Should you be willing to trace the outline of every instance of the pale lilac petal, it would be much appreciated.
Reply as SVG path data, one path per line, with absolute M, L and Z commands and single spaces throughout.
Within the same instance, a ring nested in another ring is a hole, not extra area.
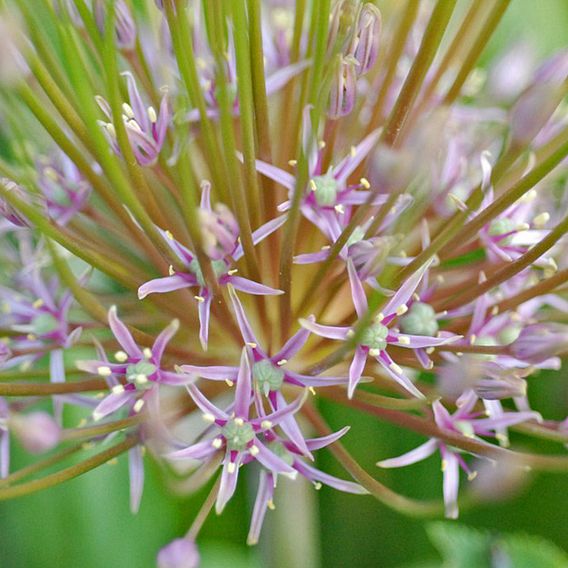
M 318 324 L 306 319 L 300 319 L 299 322 L 301 326 L 313 333 L 321 337 L 329 338 L 330 339 L 343 340 L 343 341 L 347 339 L 347 335 L 351 328 L 349 327 L 330 326 Z
M 287 219 L 287 215 L 282 215 L 264 224 L 252 233 L 252 239 L 254 246 L 270 235 L 283 225 Z M 244 252 L 243 249 L 242 244 L 239 244 L 231 256 L 236 261 L 242 257 Z
M 260 160 L 256 160 L 256 170 L 261 174 L 275 181 L 291 191 L 295 188 L 295 178 L 287 172 L 277 167 Z
M 350 427 L 346 426 L 340 430 L 326 436 L 315 438 L 310 439 L 306 440 L 306 444 L 309 449 L 313 451 L 326 447 L 337 441 L 342 437 L 349 431 Z
M 354 494 L 368 494 L 368 491 L 356 483 L 340 479 L 331 475 L 325 473 L 298 460 L 294 460 L 294 468 L 302 475 L 313 482 L 319 482 L 344 492 Z
M 202 295 L 203 301 L 198 302 L 198 313 L 200 325 L 199 337 L 201 345 L 204 350 L 207 350 L 209 330 L 210 315 L 212 296 L 211 294 L 204 294 L 202 291 Z
M 279 90 L 289 82 L 292 78 L 300 73 L 309 66 L 311 62 L 309 59 L 298 63 L 292 64 L 282 68 L 266 77 L 266 91 L 267 95 L 271 95 Z
M 357 346 L 355 350 L 354 357 L 350 366 L 349 371 L 348 398 L 352 398 L 356 387 L 360 380 L 366 363 L 368 351 L 361 346 Z
M 452 452 L 446 452 L 444 457 L 443 476 L 443 489 L 445 508 L 445 514 L 447 518 L 456 519 L 458 516 L 458 507 L 457 502 L 459 487 L 459 463 L 457 458 Z
M 282 407 L 265 417 L 253 420 L 253 422 L 257 422 L 260 424 L 263 420 L 267 419 L 274 425 L 278 425 L 282 420 L 288 416 L 295 414 L 303 405 L 307 397 L 307 388 L 301 395 L 296 398 L 293 402 L 286 406 Z
M 434 347 L 452 343 L 464 337 L 462 336 L 440 337 L 422 336 L 407 334 L 400 334 L 404 337 L 409 339 L 410 343 L 392 343 L 401 347 L 415 349 L 419 349 L 429 347 Z
M 232 284 L 234 288 L 246 293 L 256 295 L 280 295 L 284 293 L 283 291 L 276 289 L 270 287 L 239 276 L 227 276 L 225 282 Z
M 127 354 L 133 358 L 142 358 L 143 356 L 142 352 L 134 340 L 130 332 L 124 323 L 118 318 L 116 306 L 112 306 L 109 311 L 108 318 L 110 327 L 116 339 Z
M 157 293 L 165 293 L 196 285 L 197 282 L 193 283 L 186 277 L 175 274 L 175 275 L 154 279 L 147 282 L 138 288 L 138 298 L 141 300 L 150 294 Z
M 337 202 L 344 205 L 362 205 L 367 203 L 367 201 L 373 192 L 369 191 L 348 191 L 345 196 L 339 196 Z M 378 194 L 373 197 L 369 205 L 378 206 L 382 205 L 388 200 L 388 196 L 384 194 Z
M 217 514 L 221 513 L 227 503 L 233 495 L 236 489 L 238 478 L 239 462 L 231 462 L 228 455 L 224 462 L 221 476 L 221 480 L 217 497 L 215 510 Z M 229 471 L 229 464 L 231 464 L 234 463 L 235 470 L 231 473 Z
M 436 451 L 437 443 L 435 439 L 431 439 L 420 446 L 404 454 L 397 457 L 379 461 L 376 465 L 382 468 L 393 468 L 404 467 L 416 463 L 425 459 L 432 455 Z
M 252 545 L 257 544 L 266 512 L 268 507 L 268 503 L 272 500 L 275 484 L 275 480 L 273 474 L 265 471 L 261 471 L 259 477 L 259 482 L 255 504 L 253 510 L 250 527 L 247 539 L 247 544 Z
M 310 334 L 310 330 L 302 328 L 289 339 L 278 353 L 271 358 L 272 361 L 276 363 L 282 359 L 291 360 L 305 344 Z
M 217 420 L 225 421 L 229 418 L 226 413 L 222 411 L 210 402 L 201 392 L 195 385 L 191 384 L 186 387 L 189 393 L 195 403 L 200 409 L 204 414 L 210 414 Z
M 313 456 L 307 446 L 306 441 L 293 415 L 288 413 L 279 423 L 280 427 L 292 443 L 306 456 L 313 460 Z M 280 392 L 276 392 L 277 408 L 286 408 L 287 403 L 283 396 Z
M 432 409 L 434 414 L 434 418 L 436 423 L 439 428 L 446 429 L 453 429 L 453 419 L 448 410 L 440 403 L 441 402 L 437 400 L 432 403 Z
M 251 401 L 252 381 L 252 372 L 249 354 L 247 348 L 243 348 L 241 355 L 240 364 L 237 379 L 234 406 L 235 416 L 243 418 L 248 418 Z
M 431 259 L 424 264 L 411 276 L 404 282 L 396 293 L 390 299 L 382 311 L 387 316 L 393 313 L 395 313 L 397 308 L 404 304 L 405 305 L 414 293 L 419 284 L 422 277 L 433 261 Z
M 347 262 L 347 265 L 352 297 L 355 308 L 358 316 L 361 318 L 368 312 L 368 302 L 361 282 L 358 276 L 352 260 L 350 257 Z
M 65 382 L 65 371 L 64 362 L 63 349 L 57 349 L 50 352 L 49 369 L 50 367 L 50 381 L 53 383 L 60 383 Z
M 129 470 L 130 490 L 130 507 L 133 514 L 137 513 L 139 509 L 144 485 L 144 472 L 142 448 L 139 446 L 135 446 L 129 450 L 128 455 Z
M 139 93 L 135 78 L 129 71 L 120 73 L 127 78 L 127 87 L 130 103 L 135 116 L 136 120 L 144 131 L 149 131 L 150 127 L 150 121 L 146 109 Z
M 0 429 L 0 478 L 4 478 L 9 475 L 10 455 L 10 438 L 8 432 Z
M 416 397 L 422 399 L 426 398 L 417 388 L 408 377 L 407 377 L 396 367 L 393 368 L 393 364 L 392 360 L 386 353 L 382 352 L 382 357 L 377 357 L 376 359 L 387 373 L 400 385 L 410 393 Z
M 297 474 L 296 470 L 291 467 L 279 457 L 263 445 L 257 439 L 255 442 L 258 452 L 255 456 L 257 461 L 270 471 L 277 474 L 280 473 L 288 475 L 294 478 Z
M 95 420 L 99 420 L 114 412 L 133 399 L 134 391 L 124 391 L 119 393 L 112 393 L 106 396 L 95 409 L 93 412 L 93 416 Z
M 354 148 L 354 152 L 342 160 L 336 167 L 334 172 L 334 176 L 340 185 L 344 184 L 349 176 L 350 176 L 369 153 L 378 140 L 380 135 L 380 130 L 375 130 L 362 140 L 363 141 Z
M 348 378 L 344 376 L 336 377 L 338 376 L 314 376 L 304 375 L 287 370 L 286 369 L 285 376 L 292 380 L 296 384 L 304 386 L 317 388 L 321 387 L 347 384 Z
M 202 441 L 180 450 L 166 454 L 166 458 L 174 460 L 184 460 L 188 459 L 199 460 L 205 460 L 218 450 L 212 445 L 212 440 L 205 440 L 207 441 Z
M 185 386 L 191 384 L 195 382 L 196 378 L 195 376 L 181 373 L 175 373 L 175 372 L 159 370 L 158 373 L 158 381 L 160 384 L 164 384 L 172 386 Z
M 476 433 L 482 435 L 491 430 L 497 430 L 532 420 L 543 421 L 540 413 L 528 411 L 529 412 L 507 412 L 500 416 L 499 417 L 473 420 L 472 424 Z
M 171 322 L 159 335 L 156 339 L 153 345 L 152 349 L 152 353 L 154 358 L 156 362 L 160 362 L 166 347 L 169 342 L 175 334 L 179 328 L 179 321 L 176 319 Z
M 224 381 L 229 380 L 235 381 L 237 376 L 238 371 L 238 367 L 222 366 L 206 366 L 182 365 L 179 367 L 182 372 L 196 375 L 204 379 Z
M 293 262 L 296 264 L 310 264 L 324 261 L 329 255 L 329 250 L 327 249 L 315 253 L 311 253 L 301 254 L 294 257 Z
M 229 286 L 229 292 L 235 314 L 241 334 L 245 343 L 253 344 L 257 346 L 259 345 L 259 341 L 257 339 L 245 313 L 243 306 L 234 290 Z

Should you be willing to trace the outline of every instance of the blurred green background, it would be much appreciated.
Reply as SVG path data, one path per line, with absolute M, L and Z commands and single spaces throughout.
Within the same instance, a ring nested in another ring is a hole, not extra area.
M 147 479 L 140 513 L 136 517 L 129 513 L 127 466 L 124 456 L 117 465 L 108 465 L 59 487 L 15 501 L 0 503 L 0 568 L 81 568 L 150 567 L 155 565 L 155 556 L 160 547 L 185 532 L 204 498 L 204 493 L 181 498 L 173 495 L 160 468 L 147 458 Z M 324 488 L 317 493 L 310 488 L 298 487 L 278 502 L 276 512 L 269 513 L 261 544 L 255 548 L 246 548 L 245 541 L 255 493 L 256 473 L 244 474 L 237 495 L 220 518 L 213 517 L 207 521 L 199 540 L 204 568 L 244 567 L 281 568 L 404 567 L 441 565 L 441 560 L 427 535 L 428 521 L 412 519 L 393 512 L 371 498 L 346 495 Z M 511 532 L 539 535 L 566 549 L 568 541 L 568 476 L 547 474 L 538 476 L 511 500 L 482 506 L 461 514 L 459 524 L 487 529 L 492 534 Z M 522 39 L 528 39 L 542 57 L 568 44 L 568 0 L 513 0 L 502 24 L 483 58 L 484 65 L 507 47 Z M 419 437 L 329 403 L 322 403 L 322 410 L 332 426 L 353 425 L 345 444 L 368 470 L 374 472 L 377 459 L 397 455 L 422 442 Z M 437 457 L 411 467 L 393 471 L 377 471 L 377 476 L 396 491 L 416 497 L 432 498 L 441 495 L 441 475 Z M 568 408 L 568 371 L 544 374 L 533 380 L 530 392 L 534 405 L 546 417 L 564 419 Z M 318 459 L 320 468 L 340 476 L 346 476 L 327 452 L 323 450 Z M 14 457 L 15 468 L 22 460 L 16 449 Z M 540 450 L 546 449 L 546 444 L 538 443 Z

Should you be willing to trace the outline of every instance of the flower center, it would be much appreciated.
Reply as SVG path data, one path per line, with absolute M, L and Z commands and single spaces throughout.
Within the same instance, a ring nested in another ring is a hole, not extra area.
M 128 365 L 126 372 L 126 378 L 128 382 L 133 383 L 140 387 L 147 388 L 150 386 L 149 381 L 149 376 L 155 373 L 158 367 L 147 361 L 140 361 L 137 363 Z
M 34 318 L 32 324 L 34 331 L 36 335 L 42 335 L 50 333 L 58 329 L 59 327 L 59 323 L 56 318 L 52 315 L 48 313 L 42 313 Z
M 222 429 L 222 435 L 225 437 L 228 449 L 232 451 L 237 451 L 241 452 L 246 450 L 249 443 L 253 440 L 255 435 L 253 428 L 250 423 L 246 422 L 242 419 L 237 418 L 227 422 L 225 426 Z
M 267 395 L 269 391 L 279 391 L 282 385 L 284 378 L 284 372 L 281 368 L 274 366 L 268 359 L 264 359 L 253 364 L 253 376 L 259 388 Z
M 338 191 L 337 181 L 335 179 L 330 173 L 323 176 L 315 176 L 311 181 L 311 186 L 314 193 L 317 204 L 323 207 L 329 207 L 335 205 Z
M 399 322 L 400 330 L 404 333 L 414 335 L 431 336 L 435 336 L 439 329 L 438 323 L 435 316 L 435 312 L 432 306 L 426 303 L 418 302 L 414 302 L 407 313 L 400 317 Z
M 489 235 L 495 237 L 511 233 L 515 230 L 515 223 L 510 219 L 505 217 L 503 218 L 494 219 L 491 223 L 489 227 Z M 500 243 L 505 245 L 510 244 L 511 240 L 511 236 L 499 240 Z
M 371 349 L 382 350 L 386 349 L 387 343 L 386 338 L 388 334 L 388 328 L 380 323 L 374 323 L 363 331 L 360 342 L 360 345 L 368 347 Z
M 206 285 L 202 270 L 198 261 L 195 257 L 189 265 L 189 271 L 194 274 L 198 282 L 199 286 L 204 287 Z M 211 263 L 213 270 L 214 274 L 217 278 L 221 276 L 226 273 L 227 269 L 227 263 L 223 260 L 213 260 Z

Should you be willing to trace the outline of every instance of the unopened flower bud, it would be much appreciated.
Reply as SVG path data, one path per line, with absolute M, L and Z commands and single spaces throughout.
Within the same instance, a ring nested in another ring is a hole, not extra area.
M 134 48 L 136 40 L 136 26 L 130 9 L 124 0 L 117 0 L 115 7 L 115 29 L 117 45 L 119 49 L 130 50 Z M 99 29 L 103 34 L 106 15 L 105 0 L 95 0 L 94 10 L 96 22 Z
M 357 0 L 340 0 L 335 6 L 332 13 L 330 29 L 328 37 L 328 52 L 331 53 L 338 41 L 342 44 L 349 37 L 353 30 L 357 12 Z
M 525 380 L 521 378 L 513 376 L 504 376 L 499 378 L 482 378 L 477 381 L 474 386 L 475 393 L 481 398 L 487 400 L 498 400 L 526 396 L 527 384 Z
M 356 97 L 356 87 L 357 77 L 356 73 L 357 61 L 352 57 L 342 57 L 335 71 L 331 88 L 328 113 L 329 118 L 336 119 L 349 114 L 354 108 Z
M 199 209 L 199 216 L 203 240 L 203 248 L 205 253 L 213 260 L 220 260 L 229 255 L 234 251 L 239 233 L 239 226 L 234 216 L 227 206 L 218 202 L 213 210 L 203 209 Z
M 567 90 L 568 68 L 568 49 L 556 54 L 539 67 L 533 76 L 532 85 L 521 95 L 512 109 L 511 116 L 511 134 L 516 144 L 522 144 L 530 142 L 548 121 L 566 94 Z
M 550 82 L 535 84 L 522 94 L 513 107 L 511 113 L 511 135 L 516 144 L 529 144 L 545 125 L 548 121 L 566 94 L 566 89 L 563 85 Z
M 185 538 L 180 538 L 174 540 L 160 550 L 157 557 L 157 562 L 158 568 L 197 568 L 200 560 L 197 548 L 193 541 Z
M 352 41 L 350 53 L 358 63 L 356 70 L 358 76 L 364 75 L 369 71 L 376 61 L 379 50 L 382 22 L 381 14 L 378 8 L 372 4 L 366 3 L 360 11 L 356 26 L 356 30 Z
M 527 363 L 536 365 L 563 353 L 568 350 L 568 325 L 548 323 L 530 325 L 524 328 L 517 339 L 509 346 L 510 353 L 515 357 Z
M 373 238 L 356 242 L 349 247 L 349 255 L 359 276 L 363 280 L 367 278 L 377 276 L 381 270 L 391 249 L 399 240 L 394 237 L 373 237 Z
M 31 453 L 43 453 L 48 451 L 57 445 L 60 441 L 61 431 L 59 426 L 54 418 L 46 412 L 40 411 L 27 414 L 16 414 L 10 420 L 10 426 L 12 431 L 24 448 Z

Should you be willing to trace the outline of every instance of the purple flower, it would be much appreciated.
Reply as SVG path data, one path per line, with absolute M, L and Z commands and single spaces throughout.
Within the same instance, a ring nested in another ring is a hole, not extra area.
M 162 357 L 168 344 L 178 329 L 179 323 L 176 319 L 159 334 L 151 348 L 140 348 L 134 340 L 126 325 L 118 318 L 116 306 L 111 306 L 108 315 L 109 325 L 116 340 L 120 345 L 122 349 L 116 352 L 113 357 L 116 362 L 110 362 L 102 349 L 98 347 L 99 359 L 82 361 L 77 362 L 77 367 L 82 370 L 105 378 L 109 385 L 111 392 L 98 404 L 93 413 L 94 420 L 99 420 L 116 411 L 124 406 L 128 406 L 130 412 L 139 412 L 152 394 L 155 384 L 184 385 L 191 381 L 187 376 L 162 369 Z
M 115 30 L 116 42 L 119 49 L 127 50 L 131 50 L 135 47 L 137 31 L 135 22 L 128 4 L 123 0 L 116 0 L 114 5 L 115 15 Z M 101 34 L 104 34 L 105 22 L 107 17 L 105 4 L 105 0 L 95 0 L 93 8 L 97 25 Z
M 429 264 L 425 264 L 409 278 L 389 300 L 379 315 L 374 318 L 373 323 L 363 331 L 349 369 L 349 379 L 348 396 L 351 398 L 357 385 L 360 381 L 368 355 L 373 357 L 392 378 L 407 391 L 419 398 L 424 398 L 424 396 L 391 358 L 387 351 L 388 344 L 416 350 L 443 345 L 457 340 L 461 336 L 440 336 L 434 337 L 417 333 L 412 334 L 404 333 L 392 325 L 401 316 L 408 312 L 408 304 Z M 299 321 L 303 327 L 317 335 L 334 340 L 347 341 L 353 336 L 354 332 L 351 326 L 342 327 L 317 324 L 309 320 L 303 319 Z M 348 260 L 348 269 L 353 299 L 357 314 L 361 318 L 367 314 L 368 304 L 363 287 L 356 274 L 352 261 Z M 422 327 L 417 331 L 422 331 L 426 328 Z M 433 324 L 428 320 L 428 326 Z M 430 319 L 434 317 L 433 312 Z
M 198 549 L 194 541 L 187 538 L 179 538 L 174 540 L 160 550 L 157 557 L 157 564 L 158 568 L 198 568 L 200 560 Z
M 369 184 L 363 177 L 358 184 L 348 184 L 348 179 L 366 157 L 378 140 L 379 132 L 375 131 L 368 135 L 359 145 L 352 147 L 350 154 L 334 166 L 330 167 L 327 171 L 323 171 L 323 149 L 313 142 L 309 117 L 310 107 L 304 111 L 304 146 L 309 159 L 309 182 L 304 190 L 300 208 L 303 215 L 326 235 L 340 234 L 351 218 L 353 207 L 367 203 L 372 194 L 369 190 Z M 296 189 L 296 180 L 293 175 L 273 165 L 257 160 L 256 167 L 258 172 L 268 177 L 289 190 L 289 200 L 277 206 L 280 211 L 287 211 L 290 207 L 292 197 Z M 371 199 L 370 206 L 382 205 L 387 200 L 385 195 L 377 195 Z
M 90 196 L 92 189 L 89 183 L 85 180 L 77 166 L 65 154 L 61 153 L 51 159 L 39 161 L 37 167 L 39 174 L 38 185 L 45 198 L 49 216 L 55 220 L 59 225 L 65 226 L 86 204 Z
M 209 255 L 219 256 L 225 252 L 226 256 L 213 261 L 211 265 L 220 286 L 230 284 L 236 289 L 254 295 L 279 295 L 281 291 L 236 275 L 237 269 L 231 268 L 232 264 L 242 258 L 244 252 L 241 244 L 237 244 L 236 236 L 236 226 L 228 216 L 228 211 L 214 212 L 210 203 L 210 184 L 203 184 L 201 209 L 209 220 L 213 219 L 215 225 L 212 230 L 211 223 L 207 229 L 210 233 L 208 248 Z M 187 267 L 187 272 L 177 272 L 171 267 L 169 276 L 151 280 L 139 287 L 138 294 L 139 299 L 143 299 L 148 295 L 154 293 L 163 293 L 193 287 L 199 287 L 199 292 L 195 297 L 198 302 L 200 329 L 199 337 L 203 348 L 207 349 L 211 303 L 213 298 L 213 290 L 207 286 L 201 267 L 194 253 L 173 238 L 170 232 L 160 230 L 167 244 L 183 265 Z M 252 233 L 253 244 L 257 244 L 278 229 L 287 220 L 284 215 L 266 223 Z
M 252 388 L 258 394 L 264 394 L 269 400 L 271 406 L 274 411 L 286 407 L 287 403 L 281 391 L 282 387 L 286 384 L 297 387 L 312 388 L 343 384 L 347 383 L 347 378 L 326 376 L 321 377 L 304 375 L 291 370 L 288 366 L 295 355 L 305 344 L 311 332 L 303 328 L 293 335 L 275 355 L 269 356 L 263 348 L 254 333 L 241 303 L 232 287 L 228 287 L 239 327 L 245 343 L 250 350 L 252 358 Z M 182 373 L 192 374 L 208 380 L 236 382 L 239 376 L 240 368 L 235 366 L 207 366 L 183 365 L 179 368 Z M 287 436 L 301 449 L 309 456 L 309 452 L 294 417 L 290 415 L 282 420 L 280 426 Z
M 452 414 L 437 400 L 432 405 L 435 422 L 440 430 L 452 432 L 473 438 L 480 436 L 495 436 L 495 432 L 505 427 L 535 419 L 540 420 L 540 414 L 533 412 L 511 412 L 505 413 L 498 417 L 483 417 L 484 413 L 476 412 L 475 407 L 478 399 L 473 391 L 467 391 L 457 401 L 457 410 Z M 398 457 L 380 461 L 377 465 L 383 468 L 393 468 L 402 467 L 416 463 L 425 459 L 432 455 L 436 450 L 440 451 L 442 459 L 443 485 L 444 500 L 446 507 L 446 517 L 451 518 L 458 518 L 458 506 L 457 502 L 459 485 L 459 472 L 460 468 L 466 472 L 470 480 L 476 476 L 476 472 L 471 470 L 459 451 L 436 438 L 431 438 L 427 442 L 415 449 Z
M 216 453 L 222 451 L 224 455 L 223 468 L 220 487 L 215 508 L 220 513 L 236 489 L 239 466 L 252 460 L 256 460 L 267 469 L 276 473 L 284 473 L 294 478 L 298 472 L 261 442 L 263 435 L 286 418 L 299 410 L 305 401 L 306 391 L 292 403 L 272 413 L 265 414 L 261 404 L 257 406 L 258 417 L 250 418 L 250 407 L 254 398 L 252 394 L 252 364 L 250 351 L 244 348 L 242 352 L 236 385 L 235 399 L 229 411 L 223 411 L 208 401 L 195 385 L 188 385 L 188 391 L 195 403 L 204 414 L 204 419 L 211 424 L 215 433 L 213 440 L 206 440 L 167 455 L 171 459 L 196 459 L 203 460 L 212 458 Z
M 61 428 L 55 419 L 49 413 L 42 411 L 37 411 L 25 414 L 21 413 L 13 415 L 10 419 L 10 427 L 12 432 L 27 451 L 34 454 L 47 452 L 59 443 L 61 436 Z
M 133 75 L 129 72 L 121 73 L 126 77 L 129 97 L 129 103 L 123 103 L 123 113 L 122 117 L 131 147 L 139 164 L 143 166 L 151 166 L 155 164 L 165 142 L 168 127 L 172 117 L 167 98 L 167 94 L 163 95 L 158 114 L 152 106 L 145 107 Z M 115 127 L 112 121 L 112 111 L 109 104 L 104 98 L 97 96 L 96 100 L 99 106 L 110 122 L 99 121 L 106 137 L 114 151 L 119 155 L 121 154 L 116 135 Z

